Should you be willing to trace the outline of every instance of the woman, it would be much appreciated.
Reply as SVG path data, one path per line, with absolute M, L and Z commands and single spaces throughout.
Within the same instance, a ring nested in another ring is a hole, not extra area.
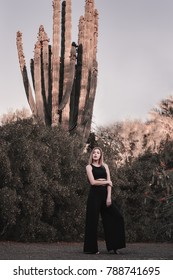
M 112 202 L 111 198 L 112 182 L 110 178 L 110 174 L 109 170 L 108 165 L 103 162 L 103 153 L 101 148 L 95 147 L 92 151 L 89 159 L 89 163 L 86 167 L 87 176 L 91 186 L 87 202 L 86 219 L 85 233 L 84 246 L 84 253 L 99 254 L 98 248 L 97 237 L 97 230 L 99 218 L 99 214 L 101 214 L 105 236 L 106 245 L 108 252 L 118 254 L 117 249 L 125 247 L 125 243 L 124 222 L 123 218 L 120 213 L 116 207 Z

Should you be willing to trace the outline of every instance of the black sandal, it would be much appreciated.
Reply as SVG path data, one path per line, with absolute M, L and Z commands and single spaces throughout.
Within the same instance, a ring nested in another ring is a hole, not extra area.
M 116 250 L 109 250 L 108 253 L 111 254 L 115 254 L 119 255 L 119 252 Z
M 99 255 L 101 253 L 98 251 L 96 252 L 83 252 L 86 254 L 94 254 Z

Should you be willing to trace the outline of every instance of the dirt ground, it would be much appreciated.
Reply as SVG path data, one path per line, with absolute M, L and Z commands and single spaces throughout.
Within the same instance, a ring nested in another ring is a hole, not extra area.
M 106 251 L 105 243 L 103 241 L 99 241 L 99 245 L 100 255 L 96 255 L 84 254 L 82 251 L 83 247 L 83 243 L 62 243 L 64 242 L 56 243 L 28 243 L 6 242 L 0 242 L 0 260 L 115 260 L 165 260 L 173 260 L 173 243 L 128 243 L 126 248 L 119 250 L 120 255 L 110 254 Z

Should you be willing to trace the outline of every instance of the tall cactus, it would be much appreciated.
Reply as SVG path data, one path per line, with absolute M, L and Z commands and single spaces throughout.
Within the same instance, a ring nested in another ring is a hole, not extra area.
M 86 141 L 90 133 L 94 102 L 97 84 L 97 60 L 96 56 L 97 52 L 98 22 L 98 13 L 94 6 L 94 0 L 85 0 L 85 15 L 81 16 L 79 21 L 78 44 L 72 41 L 71 28 L 72 24 L 71 19 L 71 11 L 72 9 L 71 0 L 62 1 L 58 0 L 53 0 L 53 38 L 52 47 L 49 43 L 49 39 L 44 29 L 43 25 L 40 26 L 37 41 L 35 45 L 34 57 L 31 61 L 31 73 L 35 98 L 33 94 L 28 77 L 23 49 L 22 38 L 22 33 L 17 31 L 17 45 L 19 61 L 25 90 L 29 105 L 34 116 L 47 125 L 56 126 L 61 125 L 65 130 L 74 131 L 78 131 L 83 137 L 83 141 Z

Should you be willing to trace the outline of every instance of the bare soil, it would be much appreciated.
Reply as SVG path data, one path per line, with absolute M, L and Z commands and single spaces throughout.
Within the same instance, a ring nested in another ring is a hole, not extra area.
M 120 254 L 118 255 L 112 254 L 108 254 L 105 245 L 104 241 L 99 241 L 99 245 L 100 255 L 83 254 L 83 243 L 66 243 L 62 242 L 54 243 L 32 243 L 10 242 L 6 242 L 0 241 L 0 260 L 63 260 L 115 260 L 113 259 L 120 260 L 173 260 L 173 243 L 128 243 L 126 248 L 119 250 Z

